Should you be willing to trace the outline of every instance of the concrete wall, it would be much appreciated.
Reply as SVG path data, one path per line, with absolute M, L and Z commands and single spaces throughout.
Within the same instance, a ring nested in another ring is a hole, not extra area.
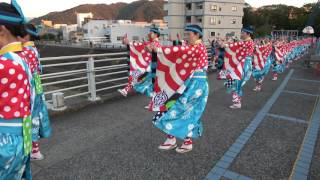
M 128 39 L 133 41 L 133 36 L 137 37 L 139 38 L 134 40 L 140 41 L 144 38 L 145 40 L 149 31 L 149 27 L 144 27 L 132 25 L 128 24 L 129 25 L 123 24 L 125 25 L 115 25 L 110 28 L 110 37 L 111 43 L 116 43 L 114 44 L 121 43 L 122 43 L 122 37 L 126 34 L 128 35 Z

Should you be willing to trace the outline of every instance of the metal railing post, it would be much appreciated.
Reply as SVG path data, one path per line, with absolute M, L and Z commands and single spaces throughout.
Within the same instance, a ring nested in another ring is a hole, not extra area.
M 90 95 L 88 99 L 91 101 L 96 101 L 101 100 L 99 99 L 101 98 L 97 97 L 96 92 L 96 87 L 95 74 L 94 61 L 93 57 L 89 57 L 87 64 L 87 72 L 88 84 L 88 88 Z

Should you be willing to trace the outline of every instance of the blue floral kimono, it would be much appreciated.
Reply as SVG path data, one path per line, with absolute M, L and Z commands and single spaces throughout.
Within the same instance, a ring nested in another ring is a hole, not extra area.
M 247 56 L 245 59 L 245 61 L 243 69 L 243 75 L 241 80 L 236 80 L 238 79 L 232 80 L 226 80 L 224 84 L 225 85 L 227 89 L 227 93 L 231 93 L 234 92 L 239 96 L 243 96 L 243 88 L 242 88 L 246 83 L 246 82 L 250 80 L 253 71 L 252 68 L 252 63 L 253 57 L 251 56 Z
M 201 121 L 201 117 L 206 107 L 209 91 L 206 70 L 208 66 L 208 58 L 206 48 L 199 40 L 195 45 L 168 47 L 162 47 L 159 51 L 156 72 L 156 76 L 154 88 L 154 93 L 150 105 L 153 111 L 157 112 L 156 116 L 153 119 L 153 124 L 158 128 L 165 133 L 180 139 L 193 138 L 197 138 L 201 136 L 203 131 L 203 127 Z
M 209 91 L 206 72 L 204 71 L 199 71 L 194 73 L 192 77 L 185 82 L 187 88 L 181 96 L 177 100 L 173 106 L 159 118 L 155 117 L 153 122 L 156 127 L 160 129 L 167 134 L 174 136 L 180 139 L 184 139 L 188 137 L 193 138 L 197 138 L 201 136 L 203 132 L 203 126 L 201 121 L 201 117 L 205 109 L 207 102 Z

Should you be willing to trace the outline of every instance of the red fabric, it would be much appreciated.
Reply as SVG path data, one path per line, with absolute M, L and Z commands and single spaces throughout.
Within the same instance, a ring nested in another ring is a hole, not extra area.
M 270 42 L 269 44 L 258 46 L 257 45 L 254 52 L 253 67 L 254 69 L 261 70 L 264 68 L 267 58 L 268 58 L 272 51 L 272 45 Z
M 242 78 L 244 63 L 247 56 L 253 56 L 254 48 L 254 43 L 251 39 L 250 41 L 238 42 L 229 44 L 225 49 L 224 63 L 223 67 L 218 76 L 218 79 L 228 79 L 241 80 Z
M 281 64 L 284 62 L 284 58 L 283 60 L 285 53 L 284 48 L 284 44 L 278 44 L 276 45 L 275 46 L 275 53 L 276 61 Z
M 160 43 L 157 41 L 152 41 L 154 42 L 139 43 L 135 42 L 131 44 L 130 45 L 130 72 L 134 73 L 132 72 L 138 71 L 142 73 L 147 71 L 148 68 L 152 59 L 152 54 L 145 50 L 146 46 L 151 44 L 153 43 L 156 47 L 160 47 Z
M 30 115 L 30 86 L 27 74 L 21 65 L 11 60 L 7 59 L 0 55 L 0 99 L 1 97 L 0 104 L 0 118 L 8 119 L 21 118 Z M 18 54 L 21 55 L 23 54 Z
M 148 41 L 150 42 L 141 43 L 135 42 L 131 44 L 130 45 L 130 73 L 128 79 L 128 84 L 125 88 L 126 92 L 130 92 L 133 88 L 134 81 L 138 81 L 139 77 L 146 72 L 147 72 L 149 67 L 152 60 L 152 54 L 148 52 L 145 50 L 146 46 L 151 44 L 153 43 L 156 47 L 160 47 L 161 46 L 159 42 L 157 41 Z
M 38 153 L 39 151 L 39 143 L 37 142 L 32 142 L 32 153 Z
M 24 47 L 23 50 L 22 55 L 24 55 L 27 63 L 32 73 L 34 73 L 38 71 L 39 73 L 39 62 L 37 56 L 36 58 L 36 53 L 31 49 L 27 47 Z
M 208 66 L 208 62 L 207 49 L 202 43 L 197 45 L 177 46 L 164 47 L 160 48 L 157 54 L 158 59 L 157 64 L 157 69 L 154 90 L 156 94 L 152 100 L 152 109 L 155 111 L 166 111 L 165 103 L 179 90 L 183 91 L 184 86 L 184 82 L 192 75 L 195 70 L 200 69 L 202 70 Z

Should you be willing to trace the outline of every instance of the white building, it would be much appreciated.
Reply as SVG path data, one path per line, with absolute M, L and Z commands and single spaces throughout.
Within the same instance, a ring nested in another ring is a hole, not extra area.
M 105 20 L 90 20 L 90 21 L 83 25 L 84 35 L 84 40 L 87 41 L 95 43 L 103 42 L 104 43 L 117 44 L 121 44 L 123 39 L 124 35 L 128 36 L 129 40 L 140 41 L 146 40 L 147 35 L 152 24 L 151 23 L 143 22 L 133 22 L 129 20 L 119 20 L 115 21 Z M 162 26 L 163 30 L 163 32 L 166 32 L 166 26 Z
M 78 25 L 76 24 L 72 24 L 74 25 L 69 25 L 61 26 L 61 28 L 63 35 L 63 39 L 64 41 L 68 41 L 71 40 L 70 37 L 70 33 L 78 30 Z
M 110 20 L 90 20 L 85 24 L 84 24 L 82 28 L 84 32 L 84 38 L 87 39 L 101 38 L 105 38 L 106 31 L 108 26 L 112 24 L 112 21 Z
M 168 0 L 164 8 L 167 13 L 165 20 L 168 24 L 169 32 L 172 37 L 174 37 L 178 34 L 183 35 L 184 27 L 189 24 L 197 24 L 203 28 L 204 34 L 203 40 L 210 39 L 214 37 L 220 37 L 231 36 L 240 37 L 240 34 L 242 26 L 242 18 L 244 14 L 243 9 L 245 4 L 244 0 Z
M 82 27 L 84 22 L 85 22 L 85 19 L 91 19 L 93 18 L 93 14 L 91 12 L 89 13 L 77 13 L 77 23 L 78 27 Z

